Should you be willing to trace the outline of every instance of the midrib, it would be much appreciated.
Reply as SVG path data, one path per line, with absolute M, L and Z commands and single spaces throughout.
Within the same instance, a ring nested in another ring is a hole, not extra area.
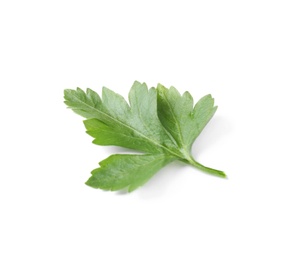
M 182 145 L 183 143 L 182 136 L 182 132 L 179 124 L 177 119 L 174 114 L 174 112 L 172 106 L 171 106 L 169 101 L 167 97 L 166 98 L 166 94 L 164 91 L 163 94 L 165 97 L 165 99 L 169 107 L 173 118 L 176 123 L 176 127 L 177 127 L 179 134 L 179 138 Z
M 99 113 L 106 116 L 111 119 L 122 125 L 127 128 L 134 131 L 135 132 L 151 143 L 156 145 L 162 148 L 167 151 L 171 154 L 177 157 L 181 158 L 181 155 L 175 153 L 169 149 L 165 146 L 164 146 L 159 143 L 158 143 L 152 139 L 149 138 L 140 132 L 138 130 L 127 125 L 123 122 L 117 119 L 112 117 L 108 114 L 103 112 L 96 108 L 88 104 L 77 98 L 76 98 L 79 102 L 87 106 L 93 110 L 94 110 Z

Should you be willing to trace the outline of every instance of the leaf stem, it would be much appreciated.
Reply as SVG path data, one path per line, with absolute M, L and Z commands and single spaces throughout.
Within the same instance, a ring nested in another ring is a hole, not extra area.
M 182 161 L 195 167 L 209 174 L 224 178 L 227 178 L 226 174 L 222 171 L 207 167 L 201 164 L 196 161 L 190 156 L 187 157 L 189 158 L 182 160 Z

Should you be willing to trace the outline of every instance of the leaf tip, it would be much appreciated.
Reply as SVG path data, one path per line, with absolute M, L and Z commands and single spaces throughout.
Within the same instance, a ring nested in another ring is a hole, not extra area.
M 142 86 L 147 86 L 145 82 L 142 82 L 142 83 L 136 80 L 135 80 L 133 84 L 132 83 L 132 88 Z
M 136 80 L 135 80 L 133 84 L 140 84 L 141 86 L 141 82 L 140 82 Z
M 77 87 L 76 90 L 78 92 L 85 93 L 81 88 Z
M 75 90 L 70 89 L 64 89 L 64 97 L 66 98 Z
M 130 185 L 127 190 L 128 193 L 130 193 L 134 191 L 134 190 L 138 188 L 139 187 L 135 186 Z
M 165 89 L 166 87 L 160 83 L 158 83 L 157 86 L 157 88 L 161 88 Z
M 102 89 L 102 93 L 103 93 L 109 90 L 107 87 L 103 86 Z
M 86 92 L 87 94 L 94 93 L 94 91 L 92 89 L 88 88 L 87 87 Z

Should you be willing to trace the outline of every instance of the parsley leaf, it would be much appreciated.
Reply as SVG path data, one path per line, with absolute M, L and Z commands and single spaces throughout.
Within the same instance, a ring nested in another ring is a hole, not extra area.
M 189 92 L 186 92 L 181 96 L 179 92 L 172 86 L 169 90 L 159 83 L 157 87 L 158 97 L 158 115 L 162 124 L 165 128 L 173 137 L 176 141 L 177 145 L 184 157 L 183 161 L 186 161 L 190 164 L 208 173 L 222 177 L 227 177 L 223 172 L 206 167 L 195 161 L 190 152 L 192 145 L 214 114 L 217 110 L 217 106 L 214 106 L 214 99 L 209 95 L 205 96 L 198 101 L 193 108 L 193 99 Z
M 130 192 L 142 185 L 147 181 L 159 170 L 167 164 L 175 160 L 179 160 L 192 165 L 208 173 L 222 177 L 226 177 L 223 172 L 203 166 L 194 160 L 190 153 L 192 144 L 216 111 L 213 100 L 210 95 L 203 97 L 193 108 L 193 99 L 187 91 L 182 95 L 173 87 L 168 89 L 159 84 L 156 88 L 147 88 L 146 84 L 135 81 L 129 93 L 129 104 L 118 94 L 104 87 L 102 91 L 102 99 L 97 93 L 90 89 L 85 92 L 79 88 L 75 90 L 68 89 L 64 91 L 65 104 L 78 114 L 86 118 L 84 122 L 88 134 L 95 138 L 92 142 L 99 145 L 114 145 L 133 149 L 144 153 L 142 154 L 120 154 L 112 155 L 99 163 L 100 167 L 92 171 L 92 175 L 86 183 L 89 186 L 106 190 L 119 190 L 127 187 Z

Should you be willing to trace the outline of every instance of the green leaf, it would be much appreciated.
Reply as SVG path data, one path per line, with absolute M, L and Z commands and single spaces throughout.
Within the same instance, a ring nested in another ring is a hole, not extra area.
M 157 88 L 158 96 L 158 115 L 160 120 L 163 125 L 173 137 L 176 141 L 179 147 L 189 149 L 191 141 L 191 136 L 193 133 L 192 124 L 193 126 L 193 121 L 191 117 L 191 114 L 193 110 L 193 98 L 187 91 L 181 96 L 179 92 L 172 86 L 169 90 L 160 84 L 158 84 Z
M 225 173 L 202 165 L 195 160 L 190 153 L 190 151 L 194 142 L 212 117 L 217 109 L 217 106 L 214 106 L 214 100 L 211 95 L 207 95 L 202 98 L 193 106 L 193 99 L 189 92 L 185 92 L 182 96 L 174 87 L 166 88 L 159 83 L 157 87 L 158 97 L 158 115 L 162 124 L 169 132 L 176 141 L 179 148 L 184 157 L 183 159 L 192 165 L 208 173 L 222 177 L 226 177 Z
M 157 89 L 158 93 L 158 115 L 162 124 L 171 134 L 176 141 L 179 147 L 189 151 L 193 143 L 198 136 L 214 114 L 217 108 L 216 105 L 214 108 L 214 99 L 209 95 L 202 98 L 198 101 L 193 109 L 193 99 L 189 92 L 186 92 L 181 96 L 179 92 L 172 86 L 169 90 L 160 84 L 159 83 Z
M 130 107 L 123 97 L 106 88 L 102 89 L 102 101 L 94 91 L 88 89 L 86 95 L 81 89 L 73 90 L 65 90 L 65 103 L 77 113 L 89 119 L 85 123 L 89 134 L 96 138 L 93 143 L 105 145 L 117 145 L 123 147 L 130 148 L 145 152 L 162 152 L 167 150 L 176 155 L 176 146 L 174 141 L 161 124 L 156 113 L 157 109 L 157 94 L 155 88 L 148 89 L 146 85 L 135 82 L 129 93 L 129 97 Z
M 107 190 L 119 190 L 127 187 L 131 191 L 142 185 L 149 179 L 161 168 L 173 160 L 179 160 L 192 165 L 208 173 L 222 177 L 226 177 L 223 172 L 206 167 L 196 162 L 189 152 L 193 143 L 215 112 L 214 101 L 210 95 L 203 97 L 193 108 L 193 98 L 187 91 L 182 95 L 173 87 L 168 89 L 159 84 L 157 88 L 147 88 L 146 84 L 135 81 L 129 93 L 129 105 L 122 96 L 104 87 L 102 91 L 102 98 L 95 92 L 89 89 L 85 92 L 79 88 L 75 90 L 65 90 L 64 94 L 65 102 L 74 112 L 86 118 L 84 122 L 88 134 L 94 137 L 93 143 L 100 145 L 115 145 L 146 153 L 141 155 L 113 155 L 100 163 L 100 168 L 93 170 L 91 178 L 87 181 L 87 185 Z
M 138 187 L 142 185 L 147 181 L 159 170 L 174 159 L 174 158 L 166 156 L 166 154 L 153 154 L 155 155 L 147 154 L 142 155 L 126 154 L 115 154 L 117 155 L 112 155 L 98 164 L 102 167 L 96 169 L 92 171 L 92 175 L 86 183 L 88 185 L 95 188 L 100 188 L 104 190 L 112 190 L 112 191 L 124 189 L 124 188 L 128 187 L 128 191 L 132 191 Z

